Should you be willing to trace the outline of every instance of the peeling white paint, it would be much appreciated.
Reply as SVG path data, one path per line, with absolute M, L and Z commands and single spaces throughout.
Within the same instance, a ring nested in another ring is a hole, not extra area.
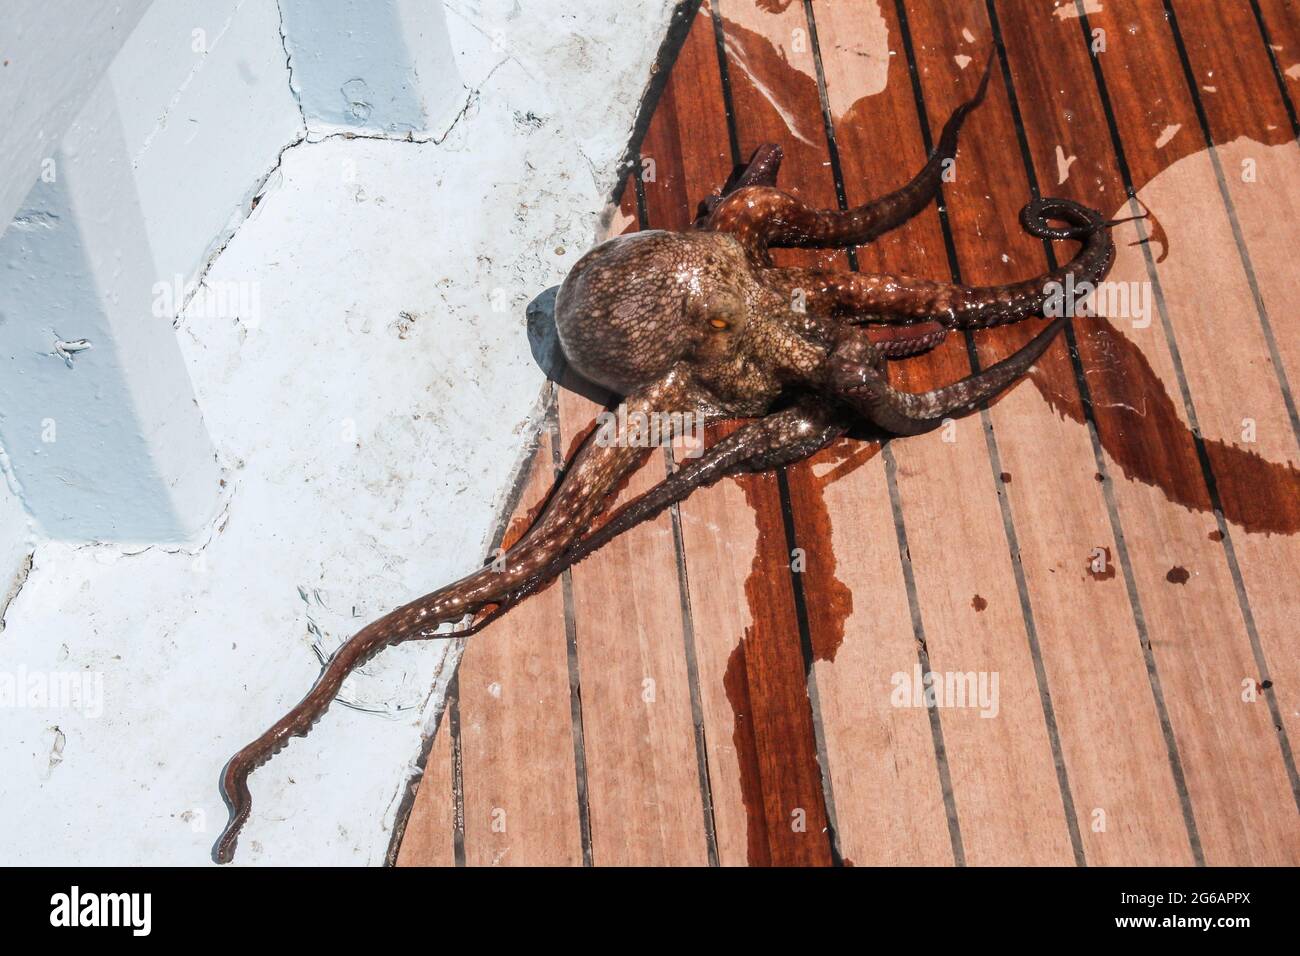
M 25 581 L 27 573 L 25 563 L 34 545 L 34 534 L 31 520 L 17 495 L 13 493 L 4 479 L 0 476 L 0 632 L 5 628 L 4 618 L 8 607 Z
M 1181 124 L 1174 124 L 1165 126 L 1155 142 L 1156 149 L 1162 148 L 1169 143 L 1182 128 Z

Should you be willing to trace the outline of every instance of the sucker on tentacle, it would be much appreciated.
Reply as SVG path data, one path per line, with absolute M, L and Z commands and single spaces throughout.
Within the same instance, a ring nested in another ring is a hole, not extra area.
M 896 390 L 891 386 L 874 349 L 858 329 L 853 330 L 835 350 L 831 389 L 865 417 L 895 435 L 917 435 L 937 428 L 946 419 L 968 414 L 1003 391 L 1028 371 L 1071 317 L 1063 315 L 1053 320 L 1026 345 L 1005 359 L 954 384 L 922 393 L 909 393 Z
M 1023 281 L 999 286 L 973 287 L 914 277 L 793 268 L 767 270 L 768 282 L 781 294 L 792 299 L 797 292 L 811 315 L 851 317 L 860 322 L 909 324 L 934 321 L 950 329 L 974 330 L 989 328 L 1040 314 L 1049 299 L 1071 289 L 1081 293 L 1100 281 L 1112 264 L 1115 250 L 1108 223 L 1096 211 L 1060 197 L 1033 200 L 1021 210 L 1021 222 L 1026 231 L 1039 238 L 1079 238 L 1084 244 L 1071 260 L 1051 272 Z M 1051 228 L 1049 219 L 1068 222 L 1067 228 Z M 1065 306 L 1072 311 L 1077 304 L 1072 301 Z
M 888 359 L 898 359 L 912 357 L 925 353 L 941 344 L 950 330 L 937 321 L 929 320 L 924 322 L 899 326 L 870 327 L 867 331 L 868 337 L 881 355 Z
M 532 525 L 501 560 L 399 608 L 359 631 L 332 655 L 308 694 L 275 724 L 228 760 L 219 782 L 231 816 L 212 851 L 217 863 L 232 860 L 239 831 L 252 810 L 248 776 L 294 738 L 305 735 L 327 710 L 348 675 L 384 648 L 407 641 L 473 634 L 616 536 L 722 477 L 780 467 L 807 457 L 861 420 L 894 435 L 919 434 L 950 416 L 968 413 L 1018 381 L 1075 313 L 1074 300 L 1021 350 L 955 384 L 914 395 L 890 387 L 886 363 L 934 348 L 952 330 L 982 329 L 1039 315 L 1058 284 L 1082 290 L 1104 278 L 1115 253 L 1108 220 L 1089 208 L 1064 199 L 1036 198 L 1021 210 L 1022 226 L 1036 237 L 1080 241 L 1080 249 L 1063 267 L 1018 283 L 981 289 L 910 277 L 773 268 L 768 248 L 775 246 L 844 246 L 865 243 L 911 218 L 937 196 L 945 163 L 956 154 L 959 128 L 985 96 L 992 69 L 992 55 L 976 95 L 952 113 L 928 162 L 906 184 L 881 199 L 847 211 L 813 209 L 776 187 L 782 149 L 767 143 L 705 205 L 705 212 L 687 231 L 642 231 L 603 242 L 576 262 L 557 294 L 554 318 L 562 350 L 574 370 L 621 397 L 628 408 L 613 434 L 598 428 L 583 442 Z M 635 429 L 650 416 L 661 444 L 688 415 L 753 419 L 599 522 L 623 481 L 650 451 Z M 445 628 L 470 621 L 454 634 Z

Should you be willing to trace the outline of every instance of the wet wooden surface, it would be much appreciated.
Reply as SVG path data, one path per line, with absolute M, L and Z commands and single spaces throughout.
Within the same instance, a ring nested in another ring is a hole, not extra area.
M 784 472 L 724 481 L 612 544 L 468 645 L 397 855 L 400 865 L 1300 864 L 1300 789 L 1292 743 L 1300 736 L 1300 439 L 1296 248 L 1300 247 L 1300 6 L 1292 0 L 879 0 L 712 0 L 696 13 L 642 142 L 639 175 L 627 180 L 613 230 L 686 227 L 701 200 L 763 141 L 783 145 L 782 186 L 823 207 L 860 203 L 899 186 L 921 165 L 950 110 L 973 93 L 990 49 L 996 56 L 988 99 L 968 120 L 943 198 L 903 227 L 858 250 L 783 252 L 779 261 L 994 285 L 1039 274 L 1072 251 L 1023 234 L 1016 215 L 1034 194 L 1068 196 L 1118 218 L 1146 208 L 1151 218 L 1119 226 L 1106 315 L 1076 321 L 1025 381 L 985 410 L 928 435 L 881 445 L 848 437 Z M 951 337 L 932 354 L 893 366 L 899 388 L 930 389 L 999 360 L 1034 334 L 1030 325 Z M 561 388 L 513 525 L 520 528 L 599 405 Z M 669 460 L 659 451 L 623 493 L 633 495 L 663 477 Z M 974 692 L 927 703 L 918 676 Z

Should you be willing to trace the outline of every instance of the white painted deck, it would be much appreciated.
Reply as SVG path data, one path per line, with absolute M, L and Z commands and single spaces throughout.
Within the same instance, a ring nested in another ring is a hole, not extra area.
M 0 864 L 203 864 L 226 815 L 216 785 L 224 761 L 304 694 L 319 669 L 310 645 L 318 631 L 326 652 L 368 619 L 477 565 L 526 446 L 543 380 L 524 333 L 526 303 L 558 280 L 595 237 L 670 5 L 662 0 L 599 0 L 576 16 L 555 0 L 330 5 L 262 0 L 146 4 L 116 57 L 85 82 L 58 135 L 69 176 L 46 185 L 72 194 L 58 228 L 74 228 L 91 267 L 46 261 L 45 283 L 7 276 L 24 295 L 4 300 L 0 353 L 13 371 L 0 386 L 0 436 L 9 488 L 0 492 L 0 595 L 28 559 L 2 620 L 0 675 L 13 689 L 0 740 Z M 386 652 L 350 681 L 344 696 L 376 713 L 336 706 L 314 732 L 253 776 L 255 814 L 241 839 L 239 863 L 378 864 L 389 844 L 391 819 L 451 665 L 449 644 Z M 16 72 L 76 15 L 64 5 L 24 3 L 1 52 Z M 0 240 L 8 264 L 51 258 L 39 234 L 10 227 Z M 193 294 L 178 317 L 154 314 L 161 283 Z M 24 691 L 75 687 L 77 700 L 42 702 Z M 65 362 L 51 333 L 92 343 Z M 39 189 L 15 210 L 40 227 Z M 351 29 L 356 55 L 341 73 L 339 37 Z M 84 295 L 77 299 L 50 286 L 61 274 Z M 43 149 L 22 157 L 36 183 Z M 181 487 L 194 468 L 210 468 L 201 486 Z M 42 419 L 56 420 L 56 441 L 42 444 Z M 160 440 L 161 422 L 184 439 Z

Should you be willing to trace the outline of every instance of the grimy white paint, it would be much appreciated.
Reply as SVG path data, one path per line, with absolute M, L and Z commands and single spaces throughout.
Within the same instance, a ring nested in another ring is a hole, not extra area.
M 215 785 L 225 759 L 299 699 L 318 673 L 312 634 L 329 650 L 370 618 L 477 566 L 532 430 L 543 379 L 526 343 L 525 305 L 561 277 L 596 237 L 638 103 L 671 11 L 667 0 L 599 0 L 576 12 L 559 0 L 335 3 L 259 0 L 162 0 L 113 20 L 117 53 L 85 79 L 58 137 L 52 182 L 35 169 L 0 240 L 0 356 L 15 373 L 0 381 L 0 440 L 8 485 L 0 506 L 0 574 L 28 558 L 31 568 L 4 614 L 0 672 L 101 675 L 102 708 L 10 708 L 0 742 L 1 803 L 1 863 L 203 863 L 226 816 Z M 386 651 L 346 684 L 342 697 L 365 710 L 336 705 L 319 726 L 254 775 L 255 816 L 241 839 L 240 863 L 377 863 L 459 649 L 433 643 Z M 68 4 L 23 4 L 0 49 L 14 64 L 73 35 Z M 19 150 L 0 129 L 0 152 Z

